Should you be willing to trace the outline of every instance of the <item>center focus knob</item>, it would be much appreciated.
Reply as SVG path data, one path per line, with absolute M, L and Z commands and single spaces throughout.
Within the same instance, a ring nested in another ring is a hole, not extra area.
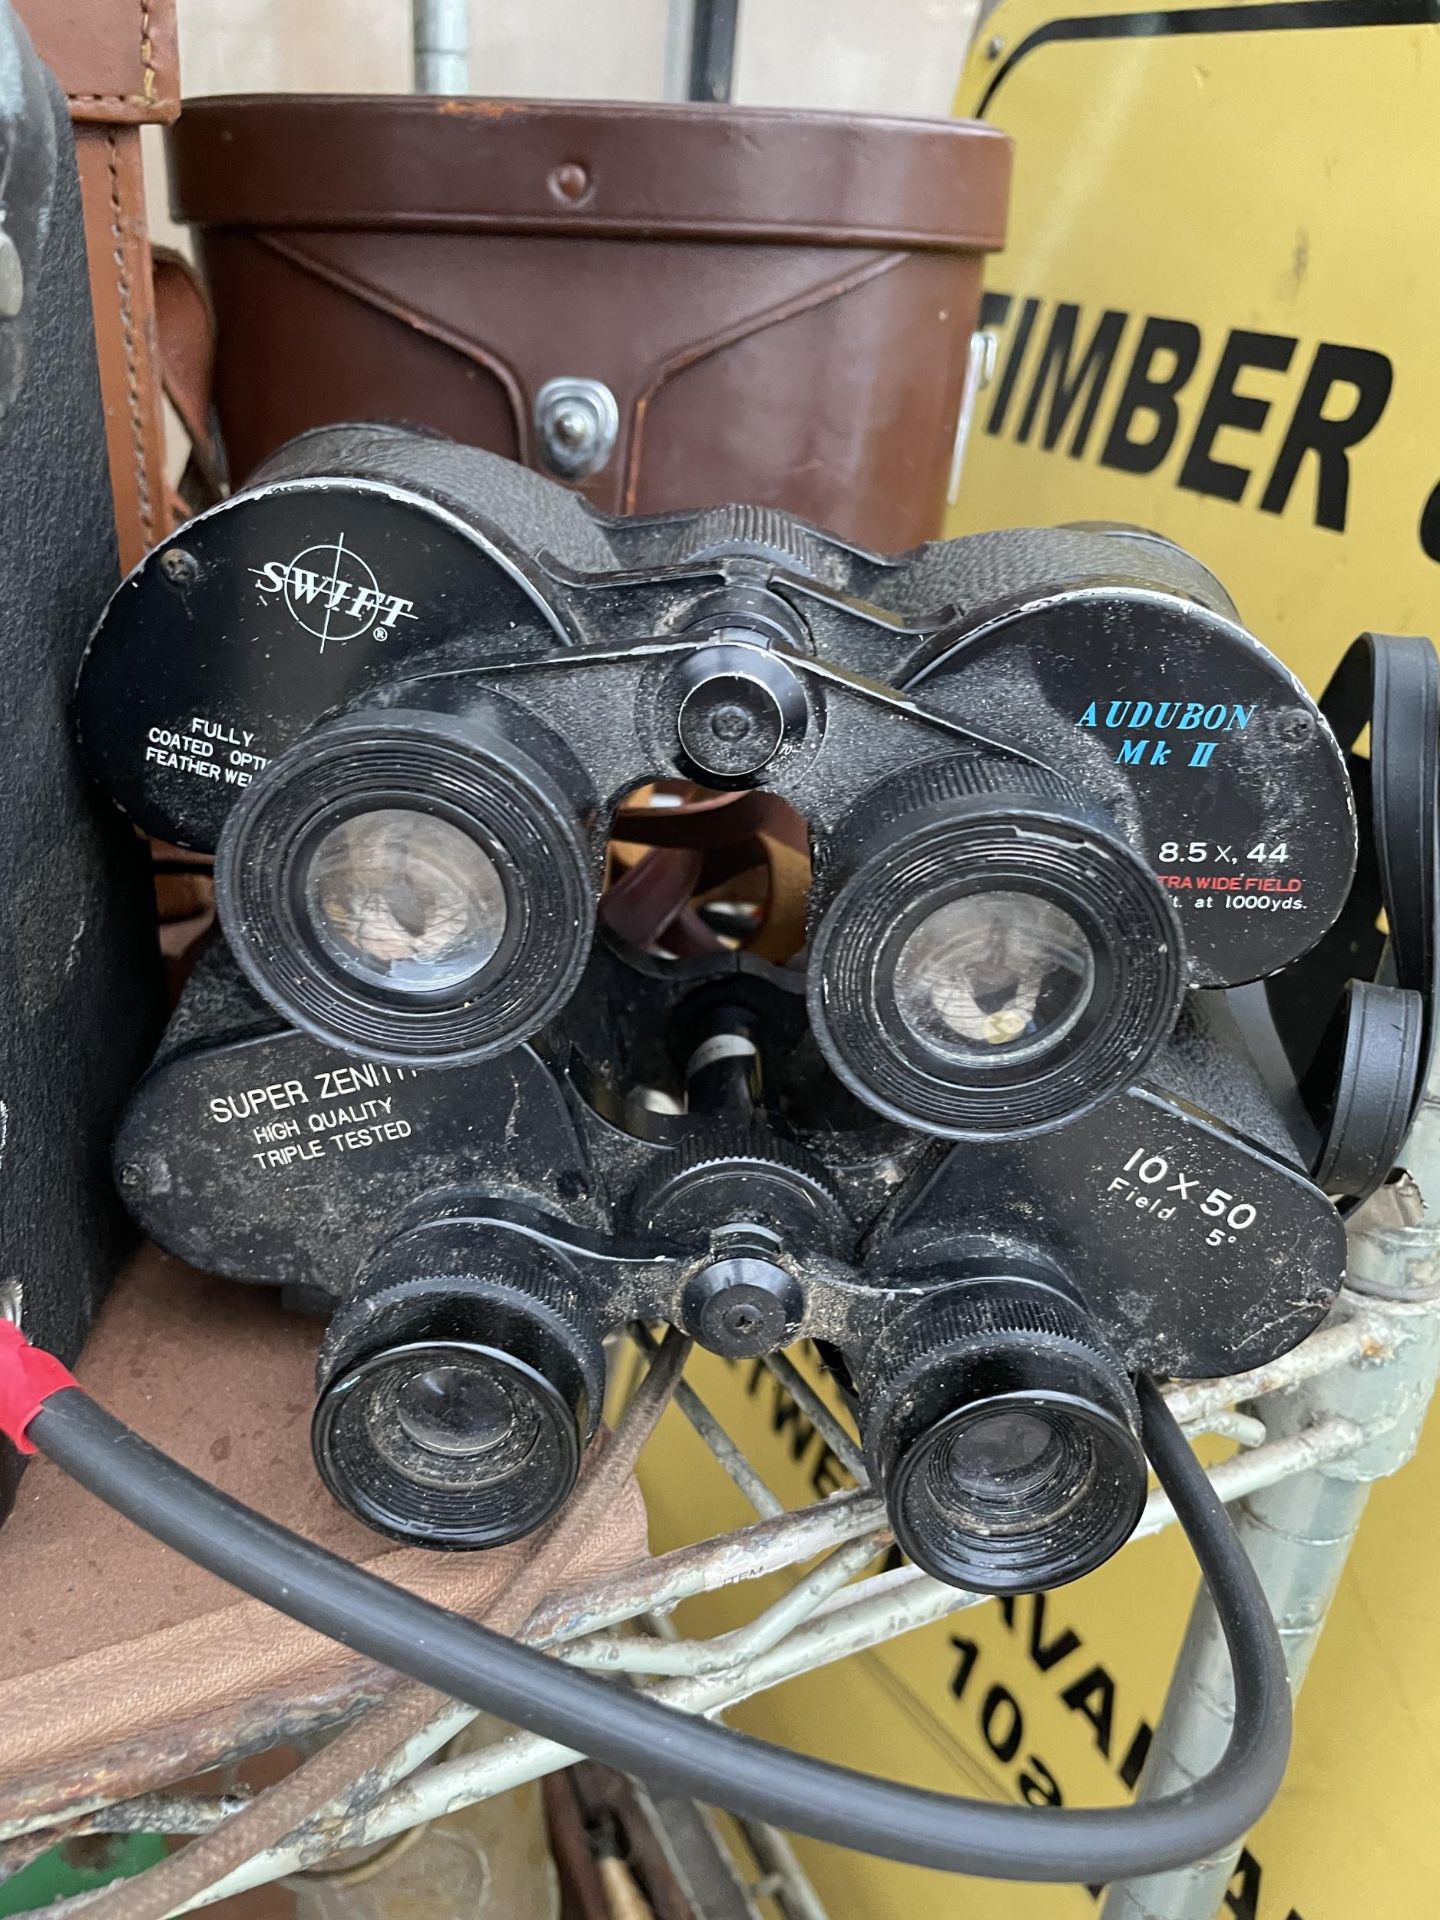
M 803 736 L 809 718 L 804 692 L 794 671 L 772 651 L 762 645 L 727 637 L 699 648 L 679 669 L 679 699 L 675 723 L 682 755 L 696 776 L 713 780 L 743 781 L 760 773 L 787 743 Z

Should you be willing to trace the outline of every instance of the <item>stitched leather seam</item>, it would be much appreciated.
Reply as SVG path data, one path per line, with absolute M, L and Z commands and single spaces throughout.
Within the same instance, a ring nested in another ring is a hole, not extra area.
M 142 68 L 144 98 L 149 102 L 153 102 L 156 92 L 156 76 L 153 61 L 153 45 L 151 29 L 149 0 L 140 0 L 140 53 Z
M 126 367 L 128 404 L 132 436 L 132 455 L 141 530 L 147 547 L 155 543 L 154 513 L 146 467 L 143 420 L 135 338 L 131 280 L 123 224 L 118 159 L 119 130 L 111 130 L 107 136 L 107 153 L 110 187 L 112 258 L 116 268 L 121 328 Z
M 153 105 L 157 96 L 157 75 L 153 57 L 153 42 L 151 30 L 151 13 L 149 0 L 141 0 L 138 10 L 139 32 L 139 53 L 142 69 L 142 92 L 125 94 L 82 92 L 67 92 L 67 100 L 77 103 L 119 106 L 128 105 Z

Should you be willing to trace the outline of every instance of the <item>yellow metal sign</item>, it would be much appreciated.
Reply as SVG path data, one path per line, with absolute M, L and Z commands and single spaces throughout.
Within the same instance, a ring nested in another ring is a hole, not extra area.
M 1215 568 L 1256 634 L 1317 687 L 1358 631 L 1440 631 L 1440 252 L 1433 240 L 1440 175 L 1440 7 L 1435 0 L 1264 0 L 1142 8 L 1121 0 L 1004 0 L 984 23 L 955 104 L 1010 130 L 1017 144 L 1010 248 L 990 265 L 986 318 L 999 340 L 949 531 L 1099 518 L 1138 523 L 1177 539 Z M 1039 1599 L 985 1606 L 740 1708 L 735 1722 L 826 1756 L 956 1792 L 1083 1805 L 1129 1794 L 1160 1706 L 1196 1577 L 1182 1541 L 1169 1536 L 1138 1545 L 1092 1578 Z M 1440 1509 L 1440 1443 L 1396 1482 L 1378 1489 L 1301 1702 L 1292 1775 L 1233 1879 L 1220 1920 L 1440 1920 L 1440 1888 L 1429 1856 L 1440 1783 L 1440 1638 L 1431 1601 L 1440 1573 L 1429 1515 Z M 808 1844 L 802 1853 L 835 1920 L 924 1915 L 969 1920 L 1089 1920 L 1099 1903 L 1090 1890 L 961 1881 Z M 782 1497 L 798 1502 L 844 1484 L 843 1469 L 764 1369 L 700 1358 L 700 1387 Z M 746 1518 L 743 1504 L 678 1417 L 670 1415 L 647 1476 L 657 1546 Z
M 991 263 L 986 319 L 1000 341 L 995 377 L 983 400 L 953 531 L 1080 517 L 1142 522 L 1190 548 L 1219 572 L 1255 633 L 1316 682 L 1359 630 L 1427 631 L 1440 608 L 1440 368 L 1434 341 L 1440 261 L 1433 239 L 1440 170 L 1440 32 L 1433 0 L 1271 0 L 1144 9 L 1086 0 L 1008 0 L 988 20 L 958 92 L 957 111 L 982 114 L 1017 138 L 1010 249 Z

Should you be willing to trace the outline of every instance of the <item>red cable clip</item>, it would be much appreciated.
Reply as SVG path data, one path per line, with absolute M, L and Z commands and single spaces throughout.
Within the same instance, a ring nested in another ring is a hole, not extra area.
M 0 1434 L 9 1439 L 22 1454 L 33 1454 L 37 1450 L 25 1437 L 28 1425 L 53 1393 L 78 1384 L 69 1370 L 54 1356 L 30 1344 L 16 1324 L 0 1317 Z

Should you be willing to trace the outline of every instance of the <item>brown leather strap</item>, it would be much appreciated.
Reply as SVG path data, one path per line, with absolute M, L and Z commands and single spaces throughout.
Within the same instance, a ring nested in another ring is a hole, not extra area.
M 657 940 L 689 901 L 701 874 L 702 860 L 699 851 L 680 849 L 649 850 L 605 891 L 599 909 L 604 924 L 617 938 L 644 949 Z
M 802 818 L 778 796 L 757 792 L 712 795 L 697 787 L 675 787 L 676 805 L 658 806 L 639 800 L 616 810 L 610 882 L 601 904 L 601 918 L 613 934 L 644 950 L 664 937 L 665 948 L 682 955 L 721 951 L 724 944 L 695 909 L 709 902 L 732 900 L 763 902 L 764 914 L 758 930 L 744 942 L 747 950 L 783 965 L 803 946 L 810 874 L 808 831 Z
M 212 390 L 215 354 L 215 326 L 209 299 L 194 265 L 175 248 L 152 247 L 152 272 L 157 343 L 164 392 L 180 419 L 191 444 L 189 461 L 179 489 L 183 503 L 179 518 L 216 502 L 226 491 L 224 461 L 215 426 Z
M 16 0 L 16 10 L 63 87 L 74 126 L 83 199 L 99 366 L 122 571 L 170 531 L 171 514 L 165 474 L 165 423 L 155 352 L 140 124 L 172 121 L 180 109 L 174 0 Z

